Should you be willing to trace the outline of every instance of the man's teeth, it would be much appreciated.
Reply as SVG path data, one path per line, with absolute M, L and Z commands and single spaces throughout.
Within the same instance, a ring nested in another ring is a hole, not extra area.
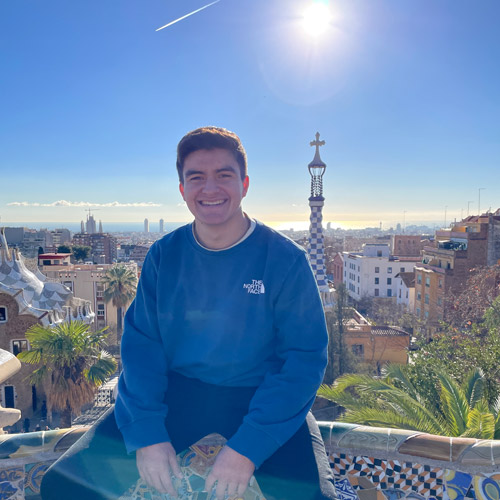
M 201 201 L 201 204 L 204 205 L 211 205 L 209 206 L 215 205 L 219 205 L 225 202 L 223 201 L 225 200 L 218 200 L 216 201 Z

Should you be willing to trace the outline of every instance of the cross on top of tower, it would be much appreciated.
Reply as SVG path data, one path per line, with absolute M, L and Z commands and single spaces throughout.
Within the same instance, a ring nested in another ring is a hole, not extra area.
M 323 140 L 319 141 L 320 133 L 318 132 L 315 134 L 316 140 L 310 142 L 310 146 L 315 146 L 316 148 L 314 157 L 313 161 L 309 164 L 309 167 L 314 167 L 318 166 L 322 167 L 326 167 L 326 164 L 321 160 L 320 156 L 319 147 L 325 145 L 325 141 Z
M 316 146 L 316 153 L 320 154 L 319 153 L 319 147 L 325 145 L 325 141 L 323 140 L 321 141 L 319 140 L 320 134 L 318 131 L 315 135 L 316 139 L 317 140 L 313 141 L 310 142 L 310 146 Z

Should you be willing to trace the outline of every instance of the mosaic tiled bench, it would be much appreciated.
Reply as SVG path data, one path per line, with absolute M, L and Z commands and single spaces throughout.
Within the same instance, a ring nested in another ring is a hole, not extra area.
M 43 431 L 19 434 L 8 434 L 0 435 L 0 499 L 19 500 L 38 496 L 40 491 L 40 485 L 43 475 L 49 466 L 86 433 L 89 427 L 76 427 L 69 429 Z
M 341 500 L 386 500 L 413 499 L 458 500 L 467 499 L 500 500 L 500 441 L 492 441 L 434 436 L 417 432 L 398 429 L 377 428 L 348 424 L 320 422 L 320 427 L 336 478 L 337 489 Z M 42 477 L 49 465 L 86 433 L 86 426 L 69 429 L 0 436 L 0 499 L 16 500 L 37 498 Z
M 465 499 L 500 500 L 500 441 L 442 437 L 406 430 L 368 427 L 354 424 L 319 422 L 320 427 L 336 479 L 337 492 L 342 500 L 382 500 L 411 499 L 460 500 Z

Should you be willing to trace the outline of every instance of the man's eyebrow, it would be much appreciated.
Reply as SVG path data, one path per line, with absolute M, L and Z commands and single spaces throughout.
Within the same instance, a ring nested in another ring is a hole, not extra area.
M 233 173 L 236 173 L 236 169 L 234 167 L 230 166 L 226 166 L 221 168 L 220 168 L 216 170 L 217 173 L 227 171 L 229 171 Z
M 216 170 L 216 173 L 224 172 L 228 172 L 237 173 L 236 169 L 234 167 L 230 166 L 226 166 L 220 168 Z M 203 175 L 206 173 L 204 172 L 199 170 L 189 169 L 184 174 L 185 178 L 186 177 L 193 175 Z
M 204 173 L 202 172 L 197 170 L 191 169 L 184 172 L 184 176 L 199 175 Z

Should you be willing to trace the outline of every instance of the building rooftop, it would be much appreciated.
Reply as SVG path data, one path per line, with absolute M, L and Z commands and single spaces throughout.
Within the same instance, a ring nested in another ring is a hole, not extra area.
M 73 254 L 69 253 L 59 253 L 55 252 L 57 253 L 49 253 L 39 254 L 38 257 L 40 259 L 63 259 L 71 256 Z
M 410 336 L 410 334 L 404 330 L 400 328 L 393 326 L 372 326 L 371 331 L 372 335 L 385 336 Z
M 395 275 L 395 277 L 400 277 L 403 282 L 407 288 L 414 288 L 415 284 L 415 273 L 413 272 L 401 272 Z

